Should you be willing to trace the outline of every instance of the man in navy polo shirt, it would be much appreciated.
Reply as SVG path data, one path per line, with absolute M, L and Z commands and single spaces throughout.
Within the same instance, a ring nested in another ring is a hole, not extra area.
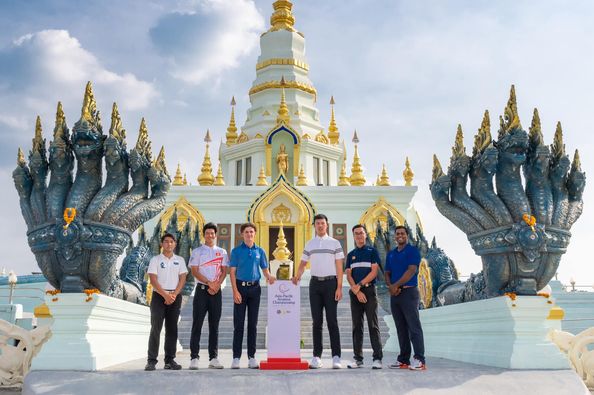
M 400 348 L 400 352 L 395 363 L 390 365 L 389 368 L 400 369 L 425 370 L 424 344 L 423 335 L 418 309 L 420 300 L 417 275 L 421 257 L 418 249 L 408 243 L 408 230 L 403 226 L 397 226 L 395 230 L 395 239 L 398 246 L 387 254 L 385 269 L 385 277 L 391 296 L 391 310 L 396 327 Z M 411 363 L 410 359 L 411 353 L 411 341 L 414 349 L 414 355 Z
M 377 311 L 378 305 L 375 284 L 380 259 L 376 249 L 366 244 L 367 233 L 364 225 L 358 224 L 352 228 L 356 248 L 348 253 L 346 263 L 347 280 L 351 288 L 349 293 L 353 328 L 352 333 L 354 353 L 354 362 L 349 364 L 347 368 L 363 368 L 363 326 L 364 314 L 367 318 L 371 343 L 373 351 L 373 360 L 372 369 L 381 369 L 383 356 L 380 335 Z
M 257 324 L 261 292 L 261 288 L 259 282 L 261 277 L 260 268 L 270 285 L 276 280 L 269 272 L 267 259 L 264 250 L 255 244 L 256 226 L 252 223 L 244 223 L 240 229 L 243 239 L 242 243 L 231 251 L 230 270 L 231 283 L 233 290 L 234 305 L 233 320 L 234 325 L 233 340 L 233 354 L 232 369 L 239 369 L 241 356 L 246 308 L 248 317 L 247 351 L 248 355 L 248 368 L 257 369 L 259 365 L 255 358 L 257 330 Z

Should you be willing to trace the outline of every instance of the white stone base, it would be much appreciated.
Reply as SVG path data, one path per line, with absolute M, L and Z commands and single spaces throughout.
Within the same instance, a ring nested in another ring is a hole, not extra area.
M 72 370 L 95 371 L 117 364 L 136 359 L 146 357 L 150 326 L 150 308 L 99 294 L 93 294 L 88 302 L 86 293 L 68 293 L 45 297 L 53 319 L 52 336 L 32 362 L 32 370 Z
M 547 303 L 547 299 L 540 296 L 517 296 L 515 302 L 506 296 L 424 310 L 420 311 L 425 343 L 425 355 L 490 366 L 515 369 L 570 369 L 569 361 L 547 337 L 547 333 L 551 328 L 559 325 L 559 321 L 547 320 L 552 304 Z M 394 323 L 391 316 L 386 316 L 385 320 L 390 328 L 390 337 L 384 349 L 388 351 L 399 351 Z

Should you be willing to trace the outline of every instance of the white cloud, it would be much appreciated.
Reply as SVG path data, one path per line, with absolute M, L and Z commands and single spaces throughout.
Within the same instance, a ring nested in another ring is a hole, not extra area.
M 200 84 L 215 79 L 215 84 L 222 73 L 239 65 L 239 59 L 252 51 L 258 42 L 259 35 L 264 30 L 264 20 L 251 0 L 226 1 L 222 0 L 203 0 L 184 3 L 178 11 L 162 17 L 156 26 L 151 29 L 151 36 L 156 47 L 169 60 L 172 76 L 187 83 Z

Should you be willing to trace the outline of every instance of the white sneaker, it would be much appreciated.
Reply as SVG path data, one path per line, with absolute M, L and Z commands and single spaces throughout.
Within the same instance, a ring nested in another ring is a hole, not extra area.
M 363 368 L 364 364 L 363 365 L 363 361 L 359 361 L 355 360 L 356 361 L 351 361 L 351 362 L 347 364 L 347 368 L 352 369 Z
M 313 357 L 309 365 L 310 369 L 317 369 L 322 368 L 323 364 L 322 363 L 321 358 L 317 357 Z
M 374 360 L 372 364 L 372 369 L 382 369 L 382 361 L 380 360 Z
M 248 368 L 253 369 L 258 369 L 259 367 L 259 365 L 256 359 L 254 358 L 249 358 L 248 363 Z
M 192 358 L 189 366 L 189 370 L 198 370 L 198 362 L 199 362 L 198 358 Z
M 214 369 L 222 369 L 224 368 L 222 364 L 219 362 L 217 358 L 212 358 L 214 359 L 210 360 L 208 367 Z
M 410 370 L 426 370 L 426 368 L 425 363 L 424 363 L 417 359 L 417 358 L 413 357 L 412 360 L 412 361 L 409 367 Z
M 342 368 L 341 359 L 339 356 L 333 356 L 332 368 L 335 369 L 340 369 Z
M 240 367 L 240 359 L 238 358 L 234 358 L 231 365 L 231 369 L 239 369 Z

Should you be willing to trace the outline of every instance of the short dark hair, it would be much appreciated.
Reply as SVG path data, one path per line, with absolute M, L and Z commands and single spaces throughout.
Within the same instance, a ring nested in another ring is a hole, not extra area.
M 314 225 L 316 220 L 321 220 L 321 219 L 325 220 L 328 225 L 328 219 L 326 215 L 319 213 L 315 215 L 313 219 L 313 221 Z
M 207 223 L 203 226 L 203 230 L 202 231 L 203 235 L 205 234 L 206 230 L 210 229 L 214 230 L 214 231 L 216 235 L 218 230 L 217 227 L 214 223 L 210 222 L 208 223 Z
M 256 225 L 254 223 L 248 222 L 243 224 L 242 224 L 240 228 L 240 233 L 243 233 L 246 228 L 250 227 L 254 229 L 254 231 L 257 231 Z
M 366 229 L 365 225 L 361 224 L 357 224 L 352 227 L 352 231 L 354 234 L 354 231 L 358 228 L 362 228 L 365 232 L 366 233 L 367 233 L 367 229 Z
M 395 232 L 399 229 L 404 229 L 408 237 L 409 235 L 409 233 L 407 227 L 406 227 L 402 225 L 399 225 L 395 227 Z
M 161 236 L 161 244 L 167 238 L 171 238 L 175 243 L 176 241 L 176 239 L 174 235 L 170 233 L 166 233 Z

